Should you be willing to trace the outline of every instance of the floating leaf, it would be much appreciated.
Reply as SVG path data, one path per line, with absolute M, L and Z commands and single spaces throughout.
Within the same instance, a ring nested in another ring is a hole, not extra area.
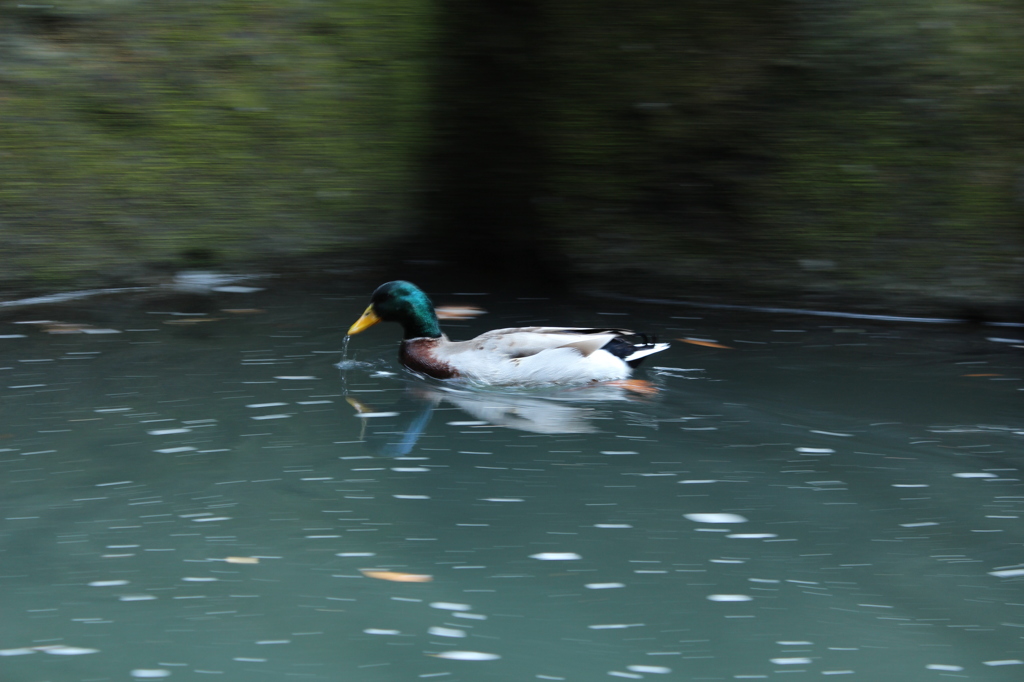
M 656 395 L 660 391 L 659 387 L 647 380 L 631 379 L 619 380 L 607 382 L 607 385 L 616 386 L 623 388 L 628 391 L 641 395 Z
M 366 569 L 360 569 L 364 576 L 376 579 L 398 582 L 429 582 L 433 580 L 433 576 L 424 574 L 415 574 L 384 570 Z
M 435 308 L 435 312 L 439 320 L 460 320 L 471 319 L 487 313 L 485 310 L 476 306 L 468 305 L 451 305 L 449 306 L 440 306 Z
M 698 339 L 684 338 L 678 338 L 677 341 L 705 347 L 725 349 L 731 349 L 731 347 L 711 341 Z

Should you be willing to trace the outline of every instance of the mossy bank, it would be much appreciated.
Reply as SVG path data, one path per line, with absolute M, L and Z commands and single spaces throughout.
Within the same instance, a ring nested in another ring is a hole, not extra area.
M 374 262 L 400 272 L 407 261 L 442 263 L 468 280 L 529 269 L 534 276 L 586 285 L 612 278 L 674 297 L 838 298 L 894 306 L 914 304 L 1013 308 L 1024 288 L 1024 128 L 1018 122 L 1024 107 L 1024 8 L 1010 0 L 966 0 L 733 2 L 477 0 L 98 1 L 84 0 L 34 5 L 0 0 L 0 250 L 0 281 L 43 289 L 140 279 L 156 270 L 247 263 Z

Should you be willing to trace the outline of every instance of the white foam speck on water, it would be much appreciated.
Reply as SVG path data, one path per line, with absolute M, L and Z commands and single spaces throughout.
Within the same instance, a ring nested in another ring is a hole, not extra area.
M 743 602 L 752 601 L 753 598 L 747 595 L 735 594 L 711 594 L 706 597 L 707 600 L 717 602 Z
M 250 404 L 244 406 L 247 408 L 260 408 L 273 407 L 284 406 L 288 404 L 284 402 L 272 402 L 268 403 L 262 403 Z
M 429 604 L 431 608 L 453 611 L 469 611 L 472 607 L 467 604 L 447 602 L 433 602 Z
M 293 415 L 281 413 L 283 414 L 258 415 L 250 417 L 250 419 L 255 420 L 270 420 L 290 418 Z
M 463 651 L 453 650 L 434 654 L 434 657 L 452 660 L 475 661 L 483 661 L 501 659 L 500 655 L 489 653 L 474 651 Z
M 163 678 L 171 675 L 171 671 L 164 669 L 133 669 L 130 673 L 131 676 L 137 678 Z
M 629 679 L 642 679 L 643 676 L 639 674 L 630 673 L 619 671 L 613 671 L 615 670 L 606 672 L 609 676 L 626 678 Z
M 997 578 L 1015 578 L 1019 576 L 1024 576 L 1024 568 L 1009 568 L 1005 570 L 992 570 L 988 571 L 989 576 L 994 576 Z
M 936 522 L 918 522 L 916 523 L 906 523 L 898 524 L 902 527 L 909 528 L 921 527 L 936 526 L 940 524 Z
M 488 425 L 490 422 L 482 421 L 452 421 L 445 424 L 452 426 L 479 426 Z
M 430 499 L 430 495 L 411 495 L 395 494 L 392 496 L 396 499 Z
M 431 470 L 426 467 L 392 467 L 391 470 L 397 472 L 427 472 Z
M 614 456 L 617 455 L 636 455 L 640 453 L 633 451 L 600 451 L 600 454 L 605 455 L 610 455 Z
M 230 520 L 233 517 L 219 516 L 213 516 L 215 517 L 210 517 L 196 518 L 190 519 L 194 522 L 209 522 Z
M 123 595 L 119 597 L 119 601 L 126 602 L 154 600 L 158 598 L 154 595 L 142 594 L 137 595 Z
M 948 671 L 953 672 L 962 671 L 963 667 L 961 666 L 945 664 L 929 664 L 925 666 L 928 670 Z
M 685 518 L 691 521 L 702 523 L 720 524 L 743 523 L 748 521 L 748 519 L 738 514 L 726 513 L 692 513 L 690 514 L 683 514 Z
M 594 524 L 594 528 L 613 529 L 626 529 L 633 528 L 633 526 L 629 524 Z
M 545 561 L 560 561 L 579 560 L 583 558 L 577 553 L 565 552 L 544 552 L 541 553 L 530 555 L 530 558 Z
M 835 453 L 835 450 L 830 448 L 818 448 L 802 447 L 798 447 L 794 450 L 803 454 L 820 454 L 822 455 Z
M 337 553 L 336 556 L 343 557 L 369 557 L 377 555 L 373 552 L 344 552 L 340 553 Z
M 727 538 L 740 539 L 765 539 L 779 537 L 775 534 L 769 533 L 735 533 L 726 535 Z
M 953 473 L 953 477 L 965 479 L 978 478 L 995 478 L 999 477 L 995 474 L 986 472 L 962 472 L 960 473 Z
M 474 620 L 487 620 L 487 616 L 482 614 L 478 614 L 466 612 L 453 612 L 453 616 L 458 618 Z
M 1024 665 L 1024 661 L 1017 659 L 1003 659 L 1005 660 L 1000 660 L 984 661 L 983 664 L 987 666 L 994 666 L 1017 665 Z
M 925 488 L 929 487 L 929 484 L 892 484 L 892 487 L 901 488 Z
M 100 580 L 88 583 L 88 586 L 94 587 L 98 587 L 121 586 L 129 584 L 129 580 Z
M 218 578 L 214 577 L 183 577 L 181 581 L 190 582 L 215 582 L 219 580 Z
M 150 430 L 146 432 L 150 435 L 164 435 L 175 434 L 188 433 L 192 432 L 192 429 L 186 428 L 174 428 L 170 429 Z
M 315 380 L 319 377 L 311 376 L 275 376 L 274 379 L 283 380 L 299 381 L 300 380 Z
M 362 413 L 357 413 L 352 416 L 363 419 L 372 418 L 376 418 L 393 417 L 401 415 L 399 412 L 364 412 Z
M 598 630 L 626 629 L 638 627 L 644 627 L 646 623 L 631 623 L 627 624 L 621 623 L 616 623 L 612 624 L 601 624 L 589 625 L 587 629 Z
M 179 447 L 165 448 L 154 450 L 154 452 L 165 454 L 170 454 L 184 452 L 194 451 L 197 449 L 195 447 L 187 446 L 181 446 Z
M 685 480 L 678 481 L 678 483 L 683 484 L 706 484 L 720 482 L 716 479 L 687 479 Z
M 363 630 L 364 634 L 381 635 L 398 635 L 402 632 L 398 630 L 389 629 L 368 628 Z
M 220 286 L 212 287 L 211 291 L 226 293 L 253 293 L 265 290 L 261 287 L 256 287 L 236 285 L 229 285 L 225 286 Z
M 69 656 L 74 655 L 84 655 L 98 653 L 98 649 L 91 648 L 60 645 L 47 645 L 33 648 L 48 654 Z
M 433 626 L 428 629 L 428 633 L 432 635 L 453 638 L 463 638 L 467 636 L 465 631 L 459 629 L 436 626 Z
M 625 587 L 625 583 L 612 582 L 607 583 L 589 583 L 584 585 L 588 589 L 612 589 Z
M 776 665 L 793 665 L 808 664 L 812 662 L 812 659 L 804 657 L 793 657 L 789 658 L 773 658 L 769 660 Z
M 522 502 L 525 500 L 521 498 L 480 498 L 480 501 L 499 502 Z
M 36 653 L 35 649 L 23 647 L 22 648 L 0 649 L 0 657 L 13 656 L 28 655 Z
M 671 668 L 662 666 L 640 665 L 629 665 L 626 669 L 634 672 L 641 673 L 664 674 L 672 672 Z
M 368 369 L 372 367 L 370 363 L 354 360 L 342 360 L 335 364 L 335 367 L 342 370 L 363 369 Z
M 818 430 L 813 430 L 809 431 L 816 434 L 833 436 L 840 437 L 853 437 L 853 434 L 844 433 L 838 432 L 833 432 Z

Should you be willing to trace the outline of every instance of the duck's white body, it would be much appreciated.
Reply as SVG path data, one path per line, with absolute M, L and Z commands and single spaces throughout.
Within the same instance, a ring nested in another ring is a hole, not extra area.
M 632 374 L 631 362 L 668 348 L 668 344 L 644 344 L 634 347 L 623 358 L 604 348 L 614 341 L 631 332 L 624 330 L 600 330 L 560 327 L 528 327 L 493 330 L 468 341 L 454 342 L 443 336 L 438 339 L 411 339 L 403 342 L 402 361 L 409 367 L 440 378 L 456 377 L 480 384 L 530 386 L 623 380 Z

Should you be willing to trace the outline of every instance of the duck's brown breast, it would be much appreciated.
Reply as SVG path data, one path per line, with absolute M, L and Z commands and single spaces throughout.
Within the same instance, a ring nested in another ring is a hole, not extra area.
M 448 364 L 436 358 L 433 352 L 439 343 L 439 339 L 423 338 L 402 341 L 399 353 L 400 362 L 406 367 L 414 371 L 436 378 L 445 379 L 458 377 L 459 373 Z

